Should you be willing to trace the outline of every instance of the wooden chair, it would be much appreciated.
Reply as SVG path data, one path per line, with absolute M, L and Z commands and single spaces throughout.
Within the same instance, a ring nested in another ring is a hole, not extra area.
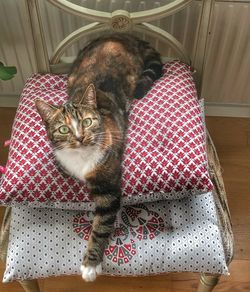
M 112 13 L 106 12 L 99 12 L 75 5 L 70 2 L 62 0 L 47 0 L 52 4 L 68 12 L 94 22 L 78 29 L 69 35 L 61 42 L 53 53 L 49 60 L 47 50 L 39 7 L 37 0 L 26 0 L 28 10 L 31 22 L 38 72 L 64 73 L 68 71 L 69 66 L 62 57 L 63 53 L 78 39 L 107 30 L 120 31 L 128 31 L 132 30 L 141 33 L 145 33 L 156 38 L 164 42 L 176 52 L 181 60 L 192 65 L 196 70 L 196 78 L 198 91 L 201 92 L 203 72 L 208 31 L 214 2 L 213 0 L 203 0 L 201 10 L 197 31 L 192 62 L 187 52 L 180 42 L 167 32 L 160 28 L 148 23 L 173 14 L 185 7 L 189 5 L 193 1 L 187 0 L 177 0 L 158 8 L 152 9 L 147 11 L 130 13 L 127 11 L 116 11 Z M 215 188 L 214 193 L 219 223 L 222 235 L 224 250 L 227 257 L 227 265 L 231 262 L 233 254 L 233 239 L 232 228 L 225 190 L 219 160 L 213 142 L 208 132 L 207 135 L 207 148 L 209 163 L 209 171 Z M 11 214 L 11 208 L 7 207 L 2 227 L 0 244 L 1 258 L 5 262 L 7 251 Z M 212 275 L 202 274 L 197 292 L 205 292 L 212 291 L 218 282 L 220 275 Z M 26 292 L 40 292 L 37 280 L 28 280 L 19 282 Z

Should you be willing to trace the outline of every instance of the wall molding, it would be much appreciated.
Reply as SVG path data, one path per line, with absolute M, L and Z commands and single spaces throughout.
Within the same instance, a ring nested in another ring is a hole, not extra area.
M 250 118 L 250 104 L 244 104 L 246 105 L 238 104 L 229 104 L 219 103 L 205 102 L 205 115 L 208 116 L 212 116 L 231 117 L 237 117 Z

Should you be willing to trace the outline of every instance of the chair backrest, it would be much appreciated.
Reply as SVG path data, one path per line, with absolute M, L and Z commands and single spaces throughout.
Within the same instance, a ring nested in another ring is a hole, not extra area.
M 192 59 L 192 66 L 197 70 L 196 80 L 197 82 L 198 92 L 201 87 L 202 76 L 204 64 L 207 38 L 211 13 L 214 0 L 203 0 L 196 32 L 195 43 L 193 47 L 192 58 L 188 53 L 184 46 L 172 35 L 163 29 L 149 22 L 154 22 L 160 19 L 174 14 L 191 4 L 192 0 L 178 0 L 168 1 L 162 6 L 138 12 L 130 12 L 126 10 L 116 10 L 112 12 L 99 11 L 78 5 L 66 0 L 46 0 L 61 9 L 73 15 L 81 17 L 89 21 L 89 23 L 72 32 L 62 40 L 54 51 L 49 57 L 47 48 L 39 3 L 39 0 L 26 0 L 30 17 L 36 57 L 38 72 L 67 73 L 70 65 L 74 57 L 70 58 L 63 58 L 64 52 L 76 42 L 81 39 L 101 33 L 105 31 L 124 32 L 129 32 L 145 34 L 161 41 L 166 47 L 170 47 L 178 56 L 180 60 L 190 64 Z

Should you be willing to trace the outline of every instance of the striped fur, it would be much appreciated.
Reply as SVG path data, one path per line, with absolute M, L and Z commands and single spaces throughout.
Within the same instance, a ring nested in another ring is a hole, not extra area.
M 36 106 L 46 125 L 49 137 L 54 147 L 55 156 L 66 172 L 86 182 L 95 201 L 96 206 L 91 235 L 88 243 L 88 247 L 83 259 L 82 274 L 86 281 L 94 280 L 100 268 L 100 264 L 116 219 L 116 215 L 120 207 L 121 190 L 120 186 L 121 178 L 121 164 L 128 119 L 127 106 L 135 98 L 141 98 L 149 89 L 154 81 L 162 75 L 162 65 L 159 53 L 152 49 L 149 44 L 132 36 L 117 34 L 100 38 L 89 43 L 79 54 L 68 77 L 68 92 L 71 100 L 59 107 L 50 105 L 40 100 L 36 100 Z

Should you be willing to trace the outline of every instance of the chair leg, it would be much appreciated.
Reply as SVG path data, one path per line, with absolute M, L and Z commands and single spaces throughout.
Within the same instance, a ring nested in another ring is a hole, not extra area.
M 211 292 L 217 284 L 219 280 L 220 276 L 218 275 L 207 275 L 201 274 L 200 279 L 199 285 L 197 291 L 198 292 Z
M 26 280 L 22 281 L 19 281 L 20 284 L 23 288 L 25 292 L 40 292 L 40 287 L 39 289 L 38 281 L 36 280 Z

